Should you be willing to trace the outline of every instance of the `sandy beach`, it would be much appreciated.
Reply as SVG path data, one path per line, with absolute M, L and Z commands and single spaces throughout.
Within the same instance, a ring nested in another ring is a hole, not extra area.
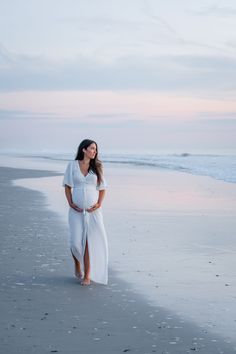
M 206 354 L 225 353 L 235 353 L 235 282 L 234 265 L 235 243 L 234 236 L 235 186 L 208 178 L 183 174 L 130 167 L 122 170 L 119 165 L 106 168 L 110 188 L 103 206 L 110 250 L 109 284 L 105 286 L 94 284 L 84 289 L 73 276 L 73 267 L 67 241 L 68 229 L 66 221 L 66 203 L 62 206 L 55 197 L 57 190 L 62 201 L 61 174 L 55 172 L 1 167 L 1 349 L 5 353 L 120 353 L 124 352 L 173 354 L 199 352 Z M 25 183 L 31 190 L 12 184 L 10 180 L 18 180 L 21 185 Z
M 236 1 L 125 1 L 1 1 L 0 42 L 0 330 L 0 354 L 62 353 L 101 354 L 129 353 L 150 354 L 236 354 L 236 97 L 235 28 Z

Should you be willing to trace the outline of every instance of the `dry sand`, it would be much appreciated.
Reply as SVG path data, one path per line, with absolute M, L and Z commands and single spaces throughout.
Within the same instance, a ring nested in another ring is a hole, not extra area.
M 48 201 L 42 193 L 14 186 L 9 182 L 13 179 L 30 178 L 53 175 L 49 172 L 24 170 L 8 168 L 1 168 L 1 212 L 1 315 L 0 326 L 1 353 L 48 353 L 52 352 L 65 353 L 147 353 L 178 354 L 199 352 L 204 354 L 235 353 L 235 348 L 222 337 L 210 334 L 207 329 L 196 325 L 192 322 L 184 320 L 173 311 L 148 303 L 144 297 L 136 292 L 129 282 L 122 281 L 113 269 L 109 269 L 109 284 L 105 286 L 93 284 L 89 287 L 82 287 L 71 274 L 72 267 L 71 258 L 67 245 L 67 236 L 68 230 L 65 223 L 61 222 L 59 215 L 47 209 Z

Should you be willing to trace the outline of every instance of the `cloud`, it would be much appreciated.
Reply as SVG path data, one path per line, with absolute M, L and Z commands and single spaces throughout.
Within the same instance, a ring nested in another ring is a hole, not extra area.
M 198 118 L 197 121 L 199 122 L 208 124 L 216 127 L 221 126 L 226 128 L 232 126 L 234 127 L 236 123 L 236 111 L 231 111 L 233 112 L 201 112 L 197 114 Z
M 236 115 L 235 118 L 219 118 L 213 119 L 215 118 L 209 119 L 204 119 L 200 121 L 205 123 L 210 124 L 215 127 L 219 126 L 227 128 L 227 127 L 231 126 L 235 128 L 236 124 Z
M 236 41 L 234 38 L 233 40 L 229 40 L 224 43 L 230 47 L 232 47 L 235 51 L 236 45 Z
M 39 113 L 22 110 L 8 110 L 0 109 L 0 120 L 4 120 L 15 119 L 19 120 L 20 119 L 30 119 L 28 120 L 35 119 L 41 119 L 56 118 L 57 116 L 51 113 Z
M 215 5 L 211 5 L 213 6 L 208 6 L 201 9 L 193 12 L 195 15 L 206 16 L 211 16 L 228 17 L 232 17 L 236 16 L 236 8 L 230 7 L 221 6 Z
M 215 111 L 217 112 L 200 112 L 199 111 L 198 116 L 203 117 L 211 118 L 211 117 L 215 118 L 219 118 L 224 119 L 222 118 L 231 119 L 236 119 L 236 111 L 230 111 L 232 112 L 227 111 L 223 112 L 219 112 Z
M 84 124 L 88 125 L 92 124 L 96 124 L 97 128 L 102 127 L 102 128 L 112 126 L 123 126 L 123 124 L 134 126 L 141 124 L 143 124 L 143 117 L 137 118 L 135 114 L 123 112 L 107 114 L 108 113 L 95 114 L 83 114 L 72 117 L 69 115 L 65 116 L 51 113 L 47 112 L 40 113 L 36 112 L 21 110 L 10 110 L 0 109 L 0 121 L 3 120 L 9 121 L 10 120 L 28 120 L 32 121 L 39 120 L 45 120 L 47 121 L 52 120 L 56 120 L 57 124 L 68 124 L 73 125 L 78 127 L 79 125 Z M 147 119 L 149 117 L 144 117 Z
M 78 56 L 73 59 L 69 60 L 52 61 L 42 56 L 33 56 L 18 54 L 13 54 L 1 48 L 0 53 L 0 91 L 32 90 L 138 90 L 184 91 L 191 90 L 205 91 L 210 89 L 214 91 L 229 90 L 236 90 L 236 60 L 233 58 L 220 56 L 169 55 L 162 55 L 151 57 L 124 56 L 116 59 L 109 63 L 99 60 Z

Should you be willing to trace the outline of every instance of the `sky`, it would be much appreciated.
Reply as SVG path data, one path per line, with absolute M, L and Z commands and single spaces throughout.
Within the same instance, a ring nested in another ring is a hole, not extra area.
M 81 140 L 87 138 L 95 140 L 104 154 L 114 151 L 144 151 L 197 152 L 236 151 L 236 4 L 234 0 L 217 1 L 203 0 L 92 0 L 88 1 L 72 0 L 0 0 L 0 151 L 55 152 L 69 152 L 76 149 Z

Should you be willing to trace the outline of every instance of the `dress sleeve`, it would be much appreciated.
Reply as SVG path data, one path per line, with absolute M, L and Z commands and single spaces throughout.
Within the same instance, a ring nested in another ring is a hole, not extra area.
M 96 188 L 98 191 L 107 189 L 108 185 L 106 180 L 103 174 L 102 176 L 102 180 L 100 184 L 97 184 Z
M 70 161 L 67 166 L 66 171 L 65 171 L 63 180 L 62 185 L 63 186 L 67 185 L 71 187 L 74 187 L 73 178 L 73 166 L 72 161 Z

